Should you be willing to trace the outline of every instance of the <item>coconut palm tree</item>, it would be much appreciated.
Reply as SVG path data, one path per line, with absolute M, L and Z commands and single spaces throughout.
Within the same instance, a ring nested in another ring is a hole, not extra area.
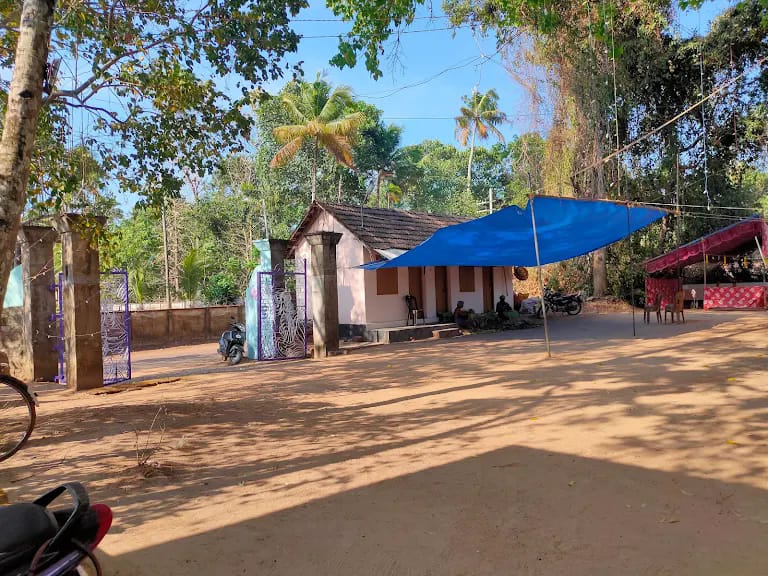
M 312 144 L 311 200 L 316 200 L 316 191 L 318 152 L 321 146 L 332 154 L 338 162 L 353 169 L 354 165 L 350 140 L 355 134 L 365 118 L 362 112 L 345 113 L 345 109 L 352 100 L 351 90 L 341 85 L 332 90 L 330 85 L 318 75 L 314 82 L 300 82 L 298 92 L 284 94 L 280 100 L 295 124 L 279 126 L 273 130 L 274 136 L 283 147 L 276 153 L 270 163 L 271 168 L 283 166 L 300 150 L 307 140 Z
M 492 89 L 482 95 L 474 88 L 471 96 L 463 96 L 464 105 L 460 109 L 460 115 L 455 118 L 456 124 L 455 135 L 460 144 L 465 147 L 470 140 L 470 145 L 467 172 L 467 190 L 471 190 L 471 172 L 476 136 L 482 140 L 487 139 L 491 133 L 503 144 L 504 138 L 497 126 L 508 120 L 506 114 L 498 110 L 498 94 Z

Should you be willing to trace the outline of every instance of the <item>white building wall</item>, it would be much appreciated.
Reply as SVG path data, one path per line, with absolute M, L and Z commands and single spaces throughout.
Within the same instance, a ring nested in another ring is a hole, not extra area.
M 451 266 L 447 268 L 448 285 L 449 309 L 454 310 L 459 300 L 464 301 L 464 308 L 467 310 L 471 309 L 479 313 L 483 313 L 483 298 L 482 275 L 482 270 L 479 266 L 474 268 L 474 286 L 475 290 L 472 292 L 461 292 L 459 280 L 459 268 L 455 266 Z
M 493 269 L 494 305 L 498 302 L 500 295 L 504 295 L 507 301 L 512 305 L 515 291 L 514 282 L 514 267 L 494 267 Z
M 324 212 L 316 219 L 308 229 L 307 233 L 327 231 L 343 233 L 337 248 L 337 271 L 339 320 L 339 324 L 355 324 L 362 325 L 366 324 L 366 315 L 364 277 L 365 271 L 355 267 L 364 263 L 364 246 L 358 238 L 335 218 L 329 214 Z M 307 271 L 311 276 L 311 247 L 303 237 L 299 242 L 295 251 L 297 257 L 307 259 Z M 308 294 L 308 317 L 311 317 L 311 294 Z M 312 285 L 308 281 L 308 288 Z
M 398 268 L 398 293 L 389 295 L 377 295 L 377 286 L 376 271 L 365 271 L 365 297 L 367 325 L 369 329 L 376 328 L 403 326 L 407 323 L 408 312 L 405 297 L 409 292 L 409 285 L 408 268 Z

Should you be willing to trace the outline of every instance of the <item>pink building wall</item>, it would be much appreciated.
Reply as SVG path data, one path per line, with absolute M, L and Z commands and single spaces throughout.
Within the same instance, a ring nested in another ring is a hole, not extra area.
M 376 271 L 359 270 L 358 266 L 372 259 L 365 245 L 348 229 L 329 213 L 323 213 L 307 228 L 307 233 L 326 231 L 341 232 L 342 236 L 337 248 L 339 324 L 364 325 L 369 329 L 402 326 L 407 322 L 407 310 L 404 297 L 409 293 L 409 269 L 398 268 L 398 293 L 390 295 L 377 295 Z M 482 268 L 475 268 L 475 290 L 471 292 L 460 292 L 458 266 L 447 267 L 448 303 L 451 310 L 455 307 L 458 300 L 464 300 L 466 310 L 472 308 L 477 312 L 483 312 L 483 297 Z M 424 310 L 427 323 L 437 322 L 435 283 L 435 271 L 433 267 L 422 268 L 423 302 L 418 302 Z M 511 303 L 513 292 L 512 267 L 505 268 L 493 268 L 493 282 L 494 304 L 503 293 Z M 300 239 L 295 252 L 297 257 L 305 259 L 310 270 L 310 248 L 305 239 Z M 311 298 L 307 312 L 311 317 Z

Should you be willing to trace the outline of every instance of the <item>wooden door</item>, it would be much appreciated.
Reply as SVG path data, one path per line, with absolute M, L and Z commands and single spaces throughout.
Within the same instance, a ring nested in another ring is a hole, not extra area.
M 435 267 L 435 284 L 436 306 L 436 313 L 449 312 L 448 291 L 447 274 L 447 270 L 445 266 Z
M 423 310 L 424 308 L 423 285 L 422 280 L 423 268 L 419 267 L 408 267 L 409 283 L 409 294 L 416 298 L 418 307 Z
M 483 267 L 482 270 L 483 298 L 483 310 L 486 312 L 494 310 L 493 276 L 493 267 Z

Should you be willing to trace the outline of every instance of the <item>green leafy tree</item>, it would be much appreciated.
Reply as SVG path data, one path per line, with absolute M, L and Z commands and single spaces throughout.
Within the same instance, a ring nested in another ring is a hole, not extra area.
M 473 194 L 464 184 L 466 160 L 466 153 L 458 150 L 455 146 L 447 145 L 437 141 L 426 141 L 421 144 L 404 148 L 402 154 L 417 164 L 412 172 L 414 181 L 404 188 L 403 204 L 412 210 L 443 214 L 474 216 L 479 214 L 478 204 Z
M 203 289 L 203 296 L 206 302 L 210 304 L 235 304 L 239 295 L 239 291 L 235 281 L 232 277 L 224 273 L 217 273 L 212 276 Z
M 146 270 L 143 268 L 135 268 L 128 271 L 129 284 L 132 300 L 141 305 L 142 305 L 147 301 L 148 289 Z
M 269 166 L 273 168 L 284 166 L 307 142 L 312 148 L 312 160 L 311 201 L 316 200 L 316 192 L 318 161 L 318 154 L 321 147 L 333 155 L 337 162 L 350 168 L 354 166 L 352 147 L 350 142 L 365 119 L 363 112 L 344 112 L 352 100 L 351 91 L 346 86 L 333 88 L 318 75 L 314 82 L 298 82 L 298 91 L 284 93 L 280 100 L 294 123 L 274 128 L 274 136 L 283 147 L 276 153 Z
M 400 142 L 403 128 L 393 125 L 386 126 L 380 121 L 375 124 L 362 129 L 358 141 L 355 146 L 355 155 L 357 167 L 360 171 L 372 173 L 373 177 L 373 183 L 375 191 L 376 205 L 381 207 L 381 187 L 383 183 L 397 178 L 397 172 L 400 165 Z M 395 188 L 387 187 L 389 200 L 396 198 L 400 195 L 398 185 L 392 184 Z
M 30 166 L 40 150 L 34 146 L 40 117 L 52 123 L 51 136 L 59 139 L 71 129 L 65 107 L 75 108 L 89 117 L 83 121 L 90 129 L 85 141 L 106 174 L 125 189 L 144 195 L 145 201 L 159 205 L 165 196 L 178 195 L 184 170 L 197 174 L 209 173 L 222 155 L 242 147 L 250 125 L 244 113 L 244 103 L 218 89 L 216 79 L 237 73 L 248 88 L 282 76 L 281 57 L 295 50 L 300 37 L 290 29 L 289 19 L 307 4 L 305 0 L 290 0 L 266 4 L 249 0 L 226 0 L 196 4 L 175 0 L 160 3 L 142 0 L 119 3 L 25 0 L 20 5 L 8 2 L 0 6 L 3 24 L 0 30 L 0 65 L 11 80 L 6 90 L 5 115 L 0 152 L 0 284 L 0 300 L 2 304 L 21 215 L 27 200 Z M 115 104 L 105 107 L 102 102 L 111 98 Z M 59 111 L 46 117 L 47 109 Z M 49 63 L 49 46 L 53 57 Z
M 448 0 L 443 6 L 454 24 L 493 30 L 500 41 L 504 63 L 515 73 L 521 62 L 544 72 L 546 82 L 530 82 L 531 98 L 553 112 L 540 169 L 544 193 L 669 202 L 679 177 L 680 189 L 692 204 L 750 203 L 739 183 L 740 163 L 756 165 L 752 151 L 765 148 L 763 124 L 765 96 L 764 67 L 756 64 L 764 54 L 768 4 L 763 0 L 743 0 L 728 8 L 714 23 L 707 37 L 680 38 L 672 24 L 677 5 L 667 0 L 611 0 L 601 3 L 549 0 L 513 0 L 499 4 L 476 0 Z M 354 65 L 360 55 L 373 75 L 378 75 L 383 43 L 413 21 L 419 1 L 397 0 L 384 15 L 366 0 L 328 0 L 333 12 L 352 23 L 349 33 L 341 37 L 335 64 Z M 704 93 L 729 78 L 734 80 L 731 88 L 623 154 L 604 162 L 606 154 L 656 127 L 700 100 L 700 59 L 704 73 Z M 592 281 L 595 295 L 603 295 L 608 285 L 606 250 L 594 252 Z M 680 226 L 683 237 L 720 224 L 716 217 L 693 219 L 690 227 Z M 666 221 L 648 232 L 669 240 L 679 234 Z M 702 1 L 681 2 L 681 8 L 698 7 Z M 614 259 L 618 267 L 629 266 L 630 259 Z M 706 191 L 703 185 L 706 154 L 708 173 Z M 546 94 L 537 88 L 545 83 Z
M 469 141 L 469 156 L 467 162 L 467 190 L 471 189 L 472 181 L 472 163 L 475 147 L 475 142 L 478 136 L 482 141 L 493 135 L 500 141 L 504 143 L 504 137 L 497 127 L 506 121 L 506 114 L 498 110 L 498 94 L 492 89 L 481 95 L 475 88 L 471 96 L 463 96 L 464 105 L 460 109 L 460 115 L 456 117 L 456 136 L 461 145 L 466 147 Z

